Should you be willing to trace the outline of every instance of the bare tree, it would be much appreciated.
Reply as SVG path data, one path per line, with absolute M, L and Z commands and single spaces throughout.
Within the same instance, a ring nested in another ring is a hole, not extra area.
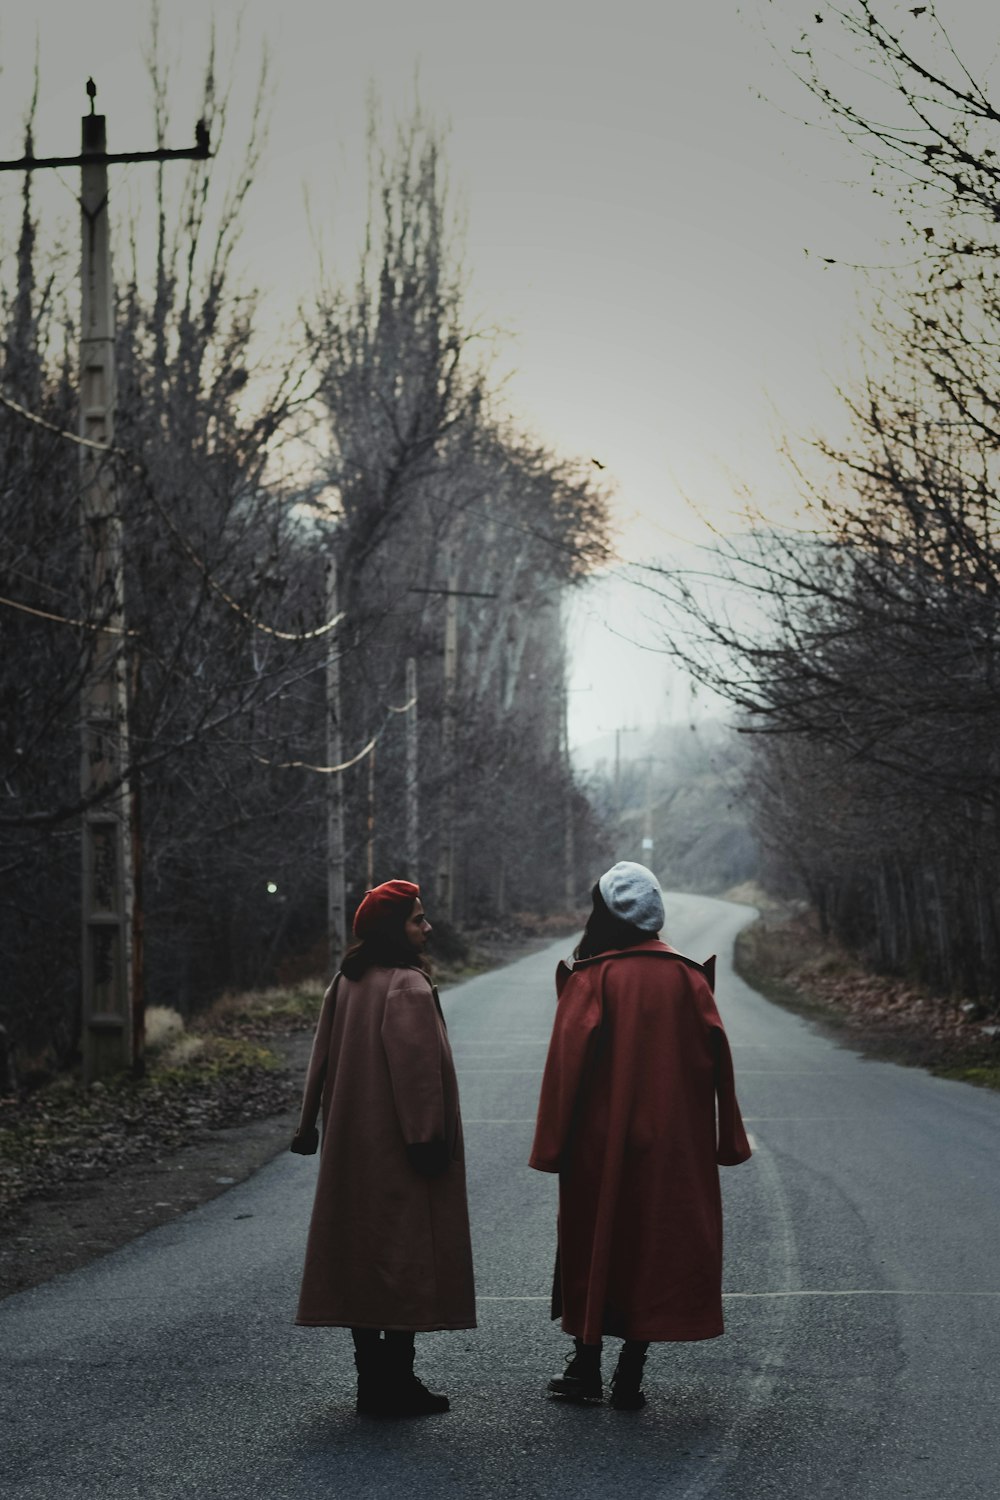
M 996 330 L 999 305 L 993 232 L 999 121 L 983 90 L 958 58 L 930 6 L 890 25 L 884 7 L 859 2 L 821 8 L 798 49 L 807 84 L 876 166 L 883 189 L 900 193 L 917 269 L 886 284 L 872 335 L 871 372 L 860 392 L 847 396 L 856 437 L 845 449 L 819 443 L 829 476 L 806 481 L 807 516 L 800 529 L 780 531 L 758 519 L 743 536 L 722 542 L 706 567 L 707 581 L 662 569 L 657 586 L 686 613 L 692 627 L 680 648 L 701 677 L 730 700 L 758 744 L 749 788 L 762 837 L 780 850 L 830 927 L 895 970 L 915 973 L 944 989 L 992 998 L 1000 945 L 1000 911 L 990 875 L 998 857 L 997 749 L 1000 739 L 997 618 L 1000 589 Z M 821 27 L 831 20 L 862 57 L 886 104 L 878 113 L 852 100 Z
M 607 501 L 583 466 L 563 462 L 494 421 L 481 335 L 465 321 L 456 226 L 450 213 L 441 136 L 418 110 L 385 152 L 372 131 L 373 210 L 358 280 L 352 293 L 325 293 L 309 323 L 328 440 L 328 476 L 334 499 L 331 536 L 347 619 L 344 639 L 356 649 L 343 674 L 343 722 L 355 725 L 359 745 L 384 724 L 377 754 L 377 872 L 392 873 L 406 823 L 404 734 L 386 715 L 403 701 L 406 658 L 415 658 L 420 702 L 421 870 L 455 869 L 458 918 L 488 909 L 491 896 L 473 894 L 471 851 L 490 863 L 498 801 L 509 803 L 513 745 L 536 776 L 543 763 L 561 785 L 560 708 L 565 667 L 560 622 L 561 593 L 607 553 Z M 370 814 L 367 781 L 353 772 L 348 803 L 348 852 L 354 889 L 362 878 L 361 850 Z M 443 648 L 448 617 L 457 631 L 457 663 L 445 670 Z M 534 841 L 509 868 L 528 867 L 539 841 Z

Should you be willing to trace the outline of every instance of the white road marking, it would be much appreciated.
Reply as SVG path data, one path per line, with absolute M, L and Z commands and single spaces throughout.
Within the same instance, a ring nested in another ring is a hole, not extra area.
M 796 1298 L 859 1298 L 878 1297 L 917 1298 L 943 1300 L 959 1298 L 992 1299 L 1000 1298 L 1000 1290 L 963 1290 L 871 1288 L 867 1289 L 810 1289 L 756 1292 L 723 1292 L 723 1300 L 763 1301 Z M 477 1295 L 476 1301 L 487 1302 L 548 1303 L 551 1299 L 549 1295 Z
M 757 1123 L 820 1123 L 841 1122 L 849 1118 L 842 1116 L 781 1116 L 761 1117 L 743 1116 L 744 1124 Z M 535 1124 L 534 1117 L 490 1118 L 471 1117 L 462 1115 L 464 1125 L 478 1124 L 491 1125 L 514 1124 Z M 753 1150 L 758 1148 L 752 1133 L 748 1132 L 748 1139 Z
M 963 1290 L 900 1288 L 872 1288 L 868 1289 L 808 1289 L 761 1292 L 735 1292 L 723 1293 L 723 1300 L 758 1300 L 800 1298 L 905 1297 L 933 1299 L 978 1298 L 991 1299 L 1000 1297 L 1000 1290 Z

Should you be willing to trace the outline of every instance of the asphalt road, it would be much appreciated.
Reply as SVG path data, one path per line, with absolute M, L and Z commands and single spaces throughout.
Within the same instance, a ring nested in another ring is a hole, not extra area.
M 647 1370 L 648 1409 L 638 1414 L 560 1406 L 545 1396 L 546 1378 L 560 1368 L 568 1341 L 548 1319 L 556 1182 L 525 1167 L 553 1006 L 552 973 L 564 944 L 453 989 L 444 999 L 463 1095 L 480 1328 L 418 1338 L 419 1368 L 431 1386 L 451 1394 L 451 1414 L 389 1425 L 355 1417 L 349 1334 L 291 1326 L 317 1160 L 284 1155 L 245 1184 L 89 1267 L 0 1303 L 0 1494 L 6 1499 L 338 1500 L 348 1497 L 668 1497 L 672 1500 L 794 1500 L 920 1497 L 924 1500 L 996 1499 L 1000 1484 L 1000 1097 L 903 1068 L 861 1060 L 760 998 L 731 975 L 732 936 L 752 913 L 720 901 L 668 897 L 668 939 L 697 958 L 719 951 L 718 999 L 734 1048 L 738 1093 L 757 1151 L 751 1163 L 725 1171 L 727 1336 L 697 1345 L 656 1345 Z

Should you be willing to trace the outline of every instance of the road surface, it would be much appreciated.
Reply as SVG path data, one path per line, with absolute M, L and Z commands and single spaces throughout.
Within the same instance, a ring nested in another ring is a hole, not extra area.
M 6 1500 L 181 1500 L 337 1500 L 341 1497 L 516 1497 L 841 1500 L 969 1500 L 1000 1495 L 1000 1098 L 912 1070 L 861 1059 L 755 995 L 731 971 L 732 939 L 751 911 L 703 897 L 669 896 L 667 937 L 695 958 L 719 951 L 717 994 L 734 1049 L 738 1094 L 757 1150 L 751 1163 L 725 1171 L 727 1337 L 699 1344 L 655 1346 L 647 1370 L 648 1409 L 638 1414 L 561 1406 L 545 1396 L 546 1378 L 560 1368 L 568 1342 L 548 1320 L 556 1182 L 525 1167 L 553 1005 L 552 973 L 563 944 L 452 989 L 443 999 L 460 1075 L 481 1325 L 475 1332 L 420 1336 L 419 1367 L 431 1387 L 451 1394 L 451 1414 L 389 1425 L 355 1417 L 349 1334 L 291 1326 L 317 1160 L 284 1155 L 244 1184 L 95 1264 L 0 1303 L 0 1492 Z

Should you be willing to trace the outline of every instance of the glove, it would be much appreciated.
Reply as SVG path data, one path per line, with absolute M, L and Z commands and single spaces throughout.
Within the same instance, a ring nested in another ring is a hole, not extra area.
M 439 1177 L 448 1169 L 449 1157 L 446 1142 L 440 1139 L 408 1145 L 406 1149 L 410 1165 L 419 1175 L 429 1178 Z
M 307 1130 L 297 1132 L 291 1141 L 290 1149 L 293 1153 L 305 1155 L 315 1154 L 318 1150 L 319 1140 L 319 1132 L 315 1126 Z

